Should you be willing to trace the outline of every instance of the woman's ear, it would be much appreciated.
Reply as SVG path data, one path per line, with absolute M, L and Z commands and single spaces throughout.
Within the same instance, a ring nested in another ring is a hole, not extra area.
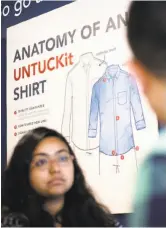
M 131 59 L 133 60 L 129 61 L 128 65 L 131 70 L 131 74 L 133 74 L 133 75 L 140 84 L 144 93 L 146 94 L 146 90 L 147 90 L 150 84 L 151 77 L 150 76 L 151 74 L 150 73 L 142 63 L 136 59 Z

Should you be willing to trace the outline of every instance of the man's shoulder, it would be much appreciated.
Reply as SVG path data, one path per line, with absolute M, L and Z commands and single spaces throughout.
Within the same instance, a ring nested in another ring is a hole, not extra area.
M 166 174 L 166 130 L 165 130 L 161 132 L 160 135 L 159 139 L 153 148 L 151 152 L 146 158 L 142 165 L 142 169 L 141 170 L 143 175 L 145 175 L 146 181 L 145 185 L 148 181 L 146 180 L 152 180 L 151 178 L 152 172 L 153 174 L 153 179 L 155 179 L 155 175 L 159 176 L 159 173 L 163 175 L 162 176 L 163 179 Z M 158 181 L 160 181 L 159 178 Z M 160 186 L 155 186 L 158 187 Z
M 153 149 L 151 156 L 160 156 L 165 155 L 166 157 L 166 127 L 165 130 L 164 128 L 160 134 L 159 140 L 157 142 Z
M 163 175 L 166 175 L 166 130 L 163 130 L 160 134 L 159 140 L 156 143 L 152 150 L 149 154 L 145 159 L 141 167 L 140 172 L 141 179 L 139 180 L 142 182 L 144 180 L 145 185 L 149 185 L 147 186 L 149 189 L 150 184 L 148 183 L 152 180 L 151 178 L 152 172 L 154 175 L 154 173 L 158 175 L 158 173 L 163 172 L 164 169 L 165 174 Z M 156 177 L 152 176 L 154 177 L 153 179 Z
M 135 206 L 135 215 L 132 221 L 133 226 L 147 226 L 151 227 L 153 225 L 155 227 L 156 222 L 158 227 L 166 224 L 164 214 L 160 212 L 164 211 L 166 203 L 166 130 L 163 130 L 160 134 L 159 140 L 158 141 L 144 161 L 139 171 L 136 189 L 135 203 L 134 208 Z

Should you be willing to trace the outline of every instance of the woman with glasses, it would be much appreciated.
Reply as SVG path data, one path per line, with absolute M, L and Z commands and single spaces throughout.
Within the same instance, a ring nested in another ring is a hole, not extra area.
M 101 226 L 115 227 L 119 226 L 107 208 L 98 203 L 89 187 L 87 185 L 82 171 L 69 144 L 61 134 L 55 131 L 44 127 L 40 127 L 29 132 L 23 136 L 14 149 L 12 157 L 8 166 L 4 173 L 2 181 L 2 220 L 1 222 L 3 227 L 16 226 L 47 227 L 95 227 L 103 227 Z

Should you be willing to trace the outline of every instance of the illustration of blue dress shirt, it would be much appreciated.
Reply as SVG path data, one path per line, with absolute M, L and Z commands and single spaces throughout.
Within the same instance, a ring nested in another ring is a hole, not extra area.
M 96 137 L 98 122 L 98 115 L 100 118 L 100 145 L 99 147 L 100 151 L 107 155 L 118 155 L 123 154 L 127 152 L 134 147 L 135 147 L 133 133 L 131 118 L 131 110 L 133 111 L 133 115 L 135 120 L 136 129 L 140 130 L 146 127 L 141 101 L 137 85 L 135 81 L 131 75 L 124 71 L 117 65 L 112 65 L 107 68 L 105 74 L 95 83 L 92 90 L 91 105 L 90 109 L 89 126 L 88 137 Z

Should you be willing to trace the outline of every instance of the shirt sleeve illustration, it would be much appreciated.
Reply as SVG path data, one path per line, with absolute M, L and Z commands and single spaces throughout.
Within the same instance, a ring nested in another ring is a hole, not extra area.
M 136 129 L 139 130 L 140 130 L 146 127 L 143 111 L 143 110 L 140 97 L 138 89 L 136 82 L 132 77 L 131 75 L 130 77 L 130 81 L 131 87 L 130 92 L 131 90 L 131 104 L 134 117 L 135 121 Z
M 64 110 L 63 117 L 62 127 L 61 131 L 64 136 L 70 141 L 70 127 L 72 111 L 72 86 L 70 76 L 70 75 L 69 73 L 66 81 L 65 96 Z
M 88 136 L 92 138 L 95 137 L 96 137 L 97 132 L 98 118 L 98 102 L 97 93 L 96 89 L 97 90 L 96 86 L 94 86 L 92 92 L 91 104 L 90 113 L 89 129 L 89 131 Z
M 110 65 L 106 70 L 103 76 L 97 81 L 93 87 L 91 101 L 90 113 L 89 120 L 89 128 L 88 135 L 90 138 L 96 136 L 97 132 L 98 120 L 99 115 L 100 127 L 100 143 L 99 147 L 101 152 L 107 155 L 120 155 L 125 153 L 135 147 L 132 124 L 131 119 L 131 110 L 133 111 L 133 115 L 135 120 L 136 129 L 140 130 L 146 127 L 140 96 L 137 85 L 133 78 L 128 73 L 124 71 L 117 65 Z

